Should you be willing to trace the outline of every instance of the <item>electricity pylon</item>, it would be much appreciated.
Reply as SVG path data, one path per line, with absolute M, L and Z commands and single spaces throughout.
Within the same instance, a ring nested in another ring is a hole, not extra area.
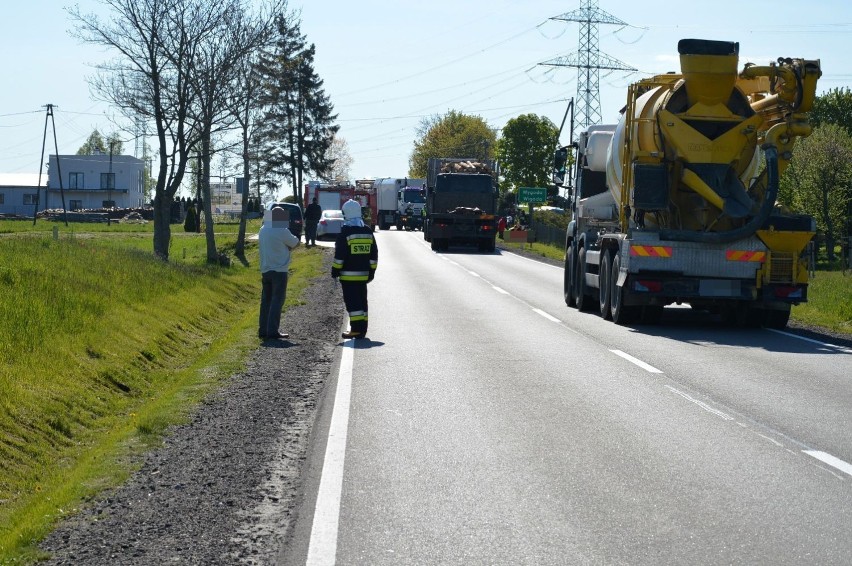
M 576 67 L 578 71 L 577 87 L 575 101 L 575 114 L 574 131 L 602 122 L 599 92 L 599 82 L 600 70 L 635 71 L 638 70 L 606 54 L 599 51 L 598 24 L 607 24 L 627 26 L 625 22 L 600 9 L 597 0 L 581 0 L 581 8 L 549 19 L 555 20 L 580 23 L 579 45 L 578 52 L 559 57 L 539 64 L 544 66 L 565 67 Z

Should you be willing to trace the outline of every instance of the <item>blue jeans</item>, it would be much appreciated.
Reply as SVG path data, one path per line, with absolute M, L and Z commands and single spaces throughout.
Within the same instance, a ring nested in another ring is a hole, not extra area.
M 262 273 L 262 294 L 261 298 L 258 335 L 262 337 L 274 337 L 278 335 L 282 309 L 286 298 L 287 279 L 288 275 L 286 272 L 269 271 Z

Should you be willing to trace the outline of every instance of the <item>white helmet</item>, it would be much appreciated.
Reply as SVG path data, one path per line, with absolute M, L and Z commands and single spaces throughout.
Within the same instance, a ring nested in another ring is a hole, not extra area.
M 342 204 L 342 211 L 345 219 L 350 220 L 354 219 L 361 218 L 361 205 L 356 201 L 351 199 Z

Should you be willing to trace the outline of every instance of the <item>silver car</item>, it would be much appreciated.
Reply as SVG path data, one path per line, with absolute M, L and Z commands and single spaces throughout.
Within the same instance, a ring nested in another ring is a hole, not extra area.
M 341 210 L 324 210 L 318 223 L 316 236 L 317 238 L 330 237 L 336 237 L 341 231 L 344 221 L 344 217 Z

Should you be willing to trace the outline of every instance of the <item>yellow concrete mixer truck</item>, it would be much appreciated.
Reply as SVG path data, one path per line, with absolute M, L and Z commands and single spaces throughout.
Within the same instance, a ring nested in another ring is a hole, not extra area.
M 821 71 L 819 61 L 782 58 L 764 67 L 747 64 L 738 72 L 738 42 L 683 39 L 678 44 L 682 74 L 666 74 L 639 81 L 629 86 L 627 103 L 618 124 L 590 126 L 571 145 L 575 151 L 573 170 L 564 176 L 573 215 L 565 237 L 564 301 L 581 310 L 595 310 L 619 324 L 658 321 L 666 305 L 683 304 L 717 313 L 735 325 L 781 328 L 786 327 L 792 305 L 807 301 L 808 269 L 804 251 L 815 232 L 814 218 L 788 212 L 777 200 L 779 181 L 791 159 L 796 140 L 812 132 L 808 121 Z M 556 168 L 564 167 L 568 146 L 557 150 Z

